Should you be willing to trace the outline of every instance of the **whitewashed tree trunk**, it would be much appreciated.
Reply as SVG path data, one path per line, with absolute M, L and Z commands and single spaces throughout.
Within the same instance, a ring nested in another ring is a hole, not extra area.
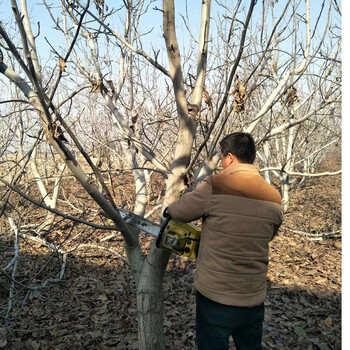
M 270 167 L 270 158 L 271 160 L 270 146 L 269 142 L 265 142 L 263 146 L 264 156 L 264 167 Z M 266 181 L 270 184 L 271 184 L 271 182 L 270 171 L 266 171 L 265 173 L 264 171 L 264 177 Z
M 55 178 L 54 188 L 51 197 L 49 194 L 42 179 L 42 177 L 38 169 L 37 164 L 37 153 L 38 147 L 36 146 L 33 151 L 31 161 L 31 168 L 36 182 L 38 186 L 40 192 L 45 204 L 52 209 L 56 209 L 60 186 L 64 171 L 65 167 L 65 163 L 62 163 L 59 168 L 59 170 Z M 48 212 L 45 221 L 38 227 L 37 232 L 40 233 L 44 229 L 48 231 L 54 222 L 55 214 L 51 212 Z
M 178 199 L 184 188 L 184 178 L 186 169 L 190 161 L 191 153 L 197 122 L 196 115 L 190 116 L 187 108 L 179 49 L 176 36 L 175 25 L 175 9 L 173 0 L 163 0 L 163 20 L 164 34 L 170 67 L 170 76 L 173 86 L 179 121 L 179 131 L 171 168 L 171 173 L 166 181 L 167 189 L 164 201 L 165 206 Z M 164 273 L 170 254 L 163 250 L 156 249 L 154 244 L 150 253 L 145 260 L 137 285 L 137 298 L 139 330 L 139 343 L 140 349 L 153 350 L 165 348 L 162 329 L 163 323 L 162 282 Z M 199 111 L 201 102 L 205 76 L 210 13 L 210 1 L 202 1 L 202 17 L 200 34 L 196 85 L 192 93 L 191 104 L 197 105 Z
M 220 153 L 216 153 L 211 159 L 207 158 L 203 161 L 198 169 L 195 174 L 195 183 L 197 184 L 203 181 L 207 176 L 211 175 L 214 170 L 216 169 L 221 158 L 220 157 Z
M 162 286 L 163 282 L 163 278 L 170 254 L 167 251 L 156 248 L 153 244 L 150 254 L 144 259 L 137 282 L 136 293 L 138 316 L 139 349 L 146 350 L 164 350 L 166 347 L 164 342 L 163 325 L 164 320 L 163 299 L 163 290 Z

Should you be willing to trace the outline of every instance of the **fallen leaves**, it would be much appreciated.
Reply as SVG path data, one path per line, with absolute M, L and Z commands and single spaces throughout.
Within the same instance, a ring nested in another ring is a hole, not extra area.
M 329 326 L 329 328 L 332 327 L 333 322 L 331 317 L 327 317 L 325 321 L 324 321 L 328 328 Z
M 291 233 L 290 230 L 297 227 L 304 231 L 316 230 L 320 227 L 327 228 L 336 223 L 329 218 L 335 219 L 339 218 L 341 204 L 340 187 L 340 177 L 331 179 L 327 178 L 307 181 L 304 187 L 292 193 L 290 209 L 284 220 L 280 233 L 270 245 L 269 286 L 266 304 L 265 331 L 264 342 L 267 349 L 333 350 L 341 348 L 341 241 L 329 239 L 321 241 L 310 241 L 299 235 Z
M 291 193 L 291 208 L 278 235 L 271 244 L 270 262 L 263 337 L 264 347 L 268 349 L 289 350 L 341 350 L 341 240 L 309 241 L 299 235 L 290 233 L 290 229 L 312 230 L 337 228 L 340 224 L 340 178 L 333 177 L 307 181 L 304 186 Z M 17 305 L 12 316 L 10 329 L 0 328 L 0 349 L 110 349 L 138 349 L 137 338 L 137 315 L 134 282 L 130 269 L 108 252 L 79 250 L 68 260 L 65 285 L 55 285 L 29 297 L 23 305 Z M 164 329 L 165 341 L 169 350 L 195 350 L 195 292 L 193 288 L 195 262 L 178 256 L 171 256 L 164 279 Z M 60 271 L 58 259 L 46 260 L 50 251 L 34 246 L 23 247 L 21 265 L 23 279 L 32 277 L 32 271 L 39 271 L 40 265 L 45 267 L 38 279 L 50 273 L 54 276 Z M 118 236 L 109 242 L 110 248 L 123 252 L 122 240 Z M 60 243 L 66 231 L 58 229 L 49 236 Z M 142 235 L 143 249 L 153 240 L 150 236 Z M 104 237 L 105 233 L 95 232 L 93 237 L 85 237 L 86 241 Z M 1 293 L 1 304 L 6 307 L 8 293 Z M 132 189 L 124 188 L 126 199 L 132 194 Z M 3 243 L 0 248 L 8 249 L 13 246 Z

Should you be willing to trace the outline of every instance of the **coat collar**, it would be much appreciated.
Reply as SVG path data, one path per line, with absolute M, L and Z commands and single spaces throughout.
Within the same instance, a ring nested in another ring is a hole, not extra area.
M 225 169 L 223 170 L 222 174 L 229 174 L 237 172 L 242 173 L 250 174 L 255 175 L 260 175 L 259 173 L 259 169 L 256 165 L 243 163 L 238 163 L 240 164 L 232 164 Z

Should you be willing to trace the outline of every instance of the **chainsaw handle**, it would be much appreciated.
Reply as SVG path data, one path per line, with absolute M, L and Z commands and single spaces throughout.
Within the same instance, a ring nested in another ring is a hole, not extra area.
M 169 213 L 166 212 L 166 210 L 165 208 L 163 215 L 165 218 L 164 222 L 163 222 L 159 233 L 156 239 L 156 247 L 158 248 L 162 248 L 161 243 L 163 235 L 165 230 L 168 225 L 169 221 L 172 219 Z
M 167 208 L 168 210 L 168 207 L 166 207 L 163 212 L 163 217 L 166 218 L 170 217 L 170 213 L 169 215 Z

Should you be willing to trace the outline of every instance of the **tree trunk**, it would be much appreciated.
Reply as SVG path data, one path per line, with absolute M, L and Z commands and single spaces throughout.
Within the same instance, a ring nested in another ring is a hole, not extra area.
M 153 244 L 150 254 L 144 259 L 138 281 L 137 282 L 137 290 L 136 295 L 138 318 L 139 350 L 164 350 L 165 348 L 163 329 L 163 318 L 164 314 L 163 309 L 163 291 L 162 284 L 165 271 L 170 255 L 169 251 L 158 249 Z
M 220 156 L 217 152 L 211 159 L 207 158 L 203 161 L 198 169 L 195 174 L 195 183 L 197 184 L 203 181 L 207 176 L 211 175 L 214 170 L 217 166 L 220 160 Z
M 281 191 L 282 207 L 283 213 L 286 213 L 289 207 L 289 194 L 290 186 L 289 179 L 289 175 L 285 174 L 283 174 L 281 181 Z
M 268 141 L 263 143 L 263 154 L 264 160 L 263 158 L 264 163 L 264 167 L 269 168 L 270 166 L 270 160 L 271 156 L 270 149 L 270 145 Z M 265 171 L 264 173 L 264 177 L 267 182 L 271 185 L 272 184 L 270 175 L 270 171 Z

